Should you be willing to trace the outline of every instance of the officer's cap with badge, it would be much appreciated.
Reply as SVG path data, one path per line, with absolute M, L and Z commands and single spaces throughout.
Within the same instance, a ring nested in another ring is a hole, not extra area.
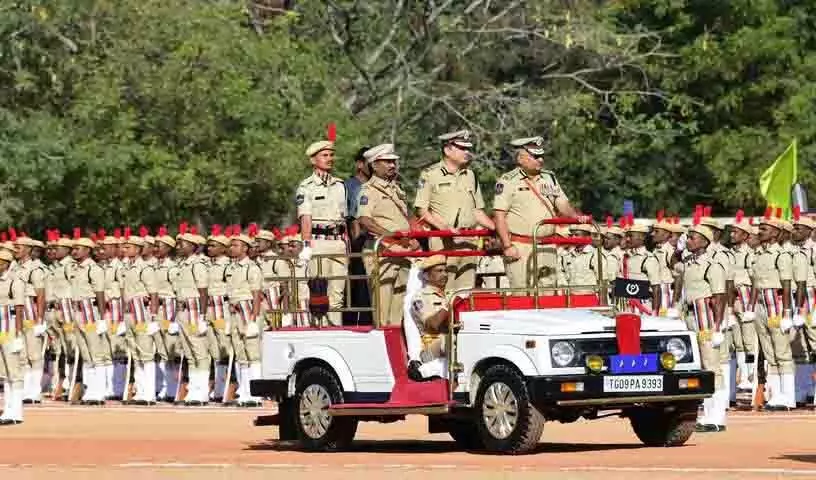
M 709 243 L 713 242 L 714 238 L 714 234 L 712 229 L 709 226 L 701 224 L 695 225 L 688 229 L 688 233 L 696 233 L 700 235 L 706 239 Z
M 376 161 L 385 160 L 398 160 L 400 157 L 395 152 L 394 144 L 387 143 L 378 145 L 366 151 L 363 155 L 369 165 L 370 164 Z
M 535 157 L 543 156 L 546 152 L 544 145 L 544 138 L 541 136 L 536 136 L 534 137 L 528 137 L 515 139 L 510 141 L 509 145 L 517 149 L 523 149 Z
M 426 272 L 432 268 L 441 265 L 447 265 L 447 258 L 443 255 L 433 255 L 422 260 L 420 266 L 423 271 Z
M 312 157 L 319 153 L 319 152 L 327 150 L 334 151 L 335 147 L 333 142 L 327 140 L 311 143 L 307 148 L 305 152 L 307 157 Z
M 442 142 L 444 146 L 453 145 L 465 149 L 469 149 L 473 147 L 473 143 L 471 141 L 471 132 L 466 129 L 448 133 L 439 136 L 438 139 Z

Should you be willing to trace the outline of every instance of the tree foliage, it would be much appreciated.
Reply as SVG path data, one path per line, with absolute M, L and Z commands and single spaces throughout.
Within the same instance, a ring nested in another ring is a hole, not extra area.
M 633 198 L 641 215 L 661 208 L 681 212 L 703 200 L 718 209 L 761 208 L 756 178 L 794 136 L 799 138 L 804 184 L 812 184 L 809 156 L 816 122 L 812 121 L 816 67 L 813 21 L 816 8 L 806 1 L 629 0 L 609 3 L 587 0 L 381 0 L 302 0 L 286 11 L 274 1 L 202 0 L 65 0 L 58 2 L 22 0 L 0 6 L 0 221 L 35 232 L 47 226 L 149 224 L 189 221 L 280 224 L 292 218 L 294 186 L 309 173 L 304 147 L 324 136 L 329 121 L 338 124 L 338 174 L 350 174 L 350 157 L 360 146 L 393 141 L 403 158 L 402 179 L 410 188 L 420 168 L 439 158 L 438 134 L 460 128 L 472 129 L 478 146 L 475 166 L 488 193 L 496 176 L 510 167 L 502 148 L 512 138 L 545 133 L 550 140 L 549 164 L 577 204 L 591 213 L 619 212 L 623 198 Z

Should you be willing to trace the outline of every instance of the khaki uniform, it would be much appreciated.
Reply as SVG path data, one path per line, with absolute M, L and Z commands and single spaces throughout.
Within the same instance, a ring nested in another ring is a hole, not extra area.
M 604 271 L 604 275 L 607 281 L 612 282 L 621 275 L 621 268 L 624 252 L 622 248 L 617 246 L 612 249 L 605 251 L 606 264 Z
M 21 333 L 17 331 L 14 319 L 15 315 L 14 311 L 16 306 L 24 306 L 26 302 L 26 290 L 25 285 L 13 272 L 7 271 L 0 275 L 0 378 L 4 383 L 4 402 L 2 419 L 23 420 L 22 404 L 24 393 L 24 373 L 27 367 L 25 347 L 14 353 L 14 339 L 22 338 Z
M 260 361 L 260 335 L 249 339 L 245 336 L 249 322 L 253 321 L 251 317 L 253 305 L 254 292 L 262 290 L 262 274 L 259 266 L 249 258 L 245 258 L 239 261 L 230 263 L 227 272 L 227 279 L 230 310 L 230 329 L 232 344 L 235 351 L 235 360 L 238 365 L 246 365 Z M 255 321 L 260 331 L 264 330 L 263 319 L 259 317 Z
M 676 249 L 667 241 L 662 244 L 653 251 L 658 261 L 660 269 L 660 278 L 661 302 L 660 315 L 665 315 L 668 308 L 674 307 L 674 276 L 671 264 L 672 258 Z
M 210 353 L 211 358 L 219 362 L 228 360 L 231 352 L 233 352 L 231 341 L 229 337 L 230 333 L 227 329 L 227 323 L 230 317 L 227 278 L 227 271 L 230 265 L 230 259 L 225 256 L 214 258 L 209 262 L 207 280 L 209 302 L 207 318 L 209 319 L 212 328 L 208 329 L 208 334 Z
M 149 308 L 150 295 L 157 293 L 155 270 L 140 257 L 133 261 L 124 264 L 120 271 L 120 277 L 119 281 L 123 288 L 127 314 L 128 328 L 127 336 L 134 361 L 143 363 L 152 362 L 157 352 L 158 334 L 151 335 L 147 334 L 147 323 L 152 320 Z
M 315 174 L 301 182 L 296 192 L 297 216 L 310 215 L 312 226 L 312 237 L 310 245 L 313 254 L 319 255 L 324 254 L 335 256 L 324 258 L 310 259 L 308 271 L 309 277 L 346 277 L 348 268 L 348 247 L 345 223 L 347 216 L 346 190 L 343 181 L 339 178 L 329 175 L 324 179 Z M 328 320 L 331 325 L 338 326 L 342 325 L 342 309 L 344 305 L 345 278 L 328 280 L 329 308 L 337 311 L 329 312 Z
M 595 247 L 590 245 L 577 246 L 568 253 L 569 260 L 566 264 L 568 284 L 572 287 L 571 294 L 581 294 L 594 293 L 594 288 L 573 288 L 576 287 L 597 287 L 598 283 L 598 271 L 600 262 L 606 262 L 605 255 L 599 253 Z
M 553 173 L 545 170 L 535 179 L 529 177 L 519 167 L 500 177 L 496 185 L 494 201 L 494 209 L 506 212 L 507 223 L 511 238 L 512 245 L 519 251 L 520 259 L 516 261 L 505 260 L 505 270 L 511 288 L 525 288 L 533 286 L 537 283 L 542 286 L 551 286 L 556 283 L 557 271 L 557 260 L 556 249 L 551 246 L 540 246 L 537 250 L 537 258 L 538 271 L 534 273 L 532 254 L 533 250 L 532 239 L 533 231 L 538 223 L 543 220 L 553 218 L 557 215 L 555 205 L 558 198 L 567 199 Z M 544 225 L 538 229 L 537 237 L 552 235 L 555 231 L 555 226 Z
M 110 343 L 109 350 L 105 350 L 103 354 L 103 361 L 108 360 L 104 355 L 109 355 L 111 360 L 116 360 L 123 361 L 127 359 L 128 351 L 124 338 L 115 334 L 120 323 L 125 321 L 125 316 L 121 285 L 119 281 L 121 276 L 120 271 L 123 266 L 123 262 L 119 258 L 114 258 L 102 265 L 105 273 L 105 297 L 108 304 L 104 314 L 109 323 L 109 329 L 108 338 Z
M 66 353 L 69 357 L 73 357 L 75 348 L 72 320 L 73 316 L 71 284 L 69 278 L 70 270 L 76 262 L 69 255 L 48 267 L 46 278 L 46 322 L 48 326 L 49 336 L 54 339 L 52 347 L 55 354 Z
M 810 241 L 798 247 L 793 256 L 793 279 L 795 283 L 804 282 L 806 286 L 804 297 L 804 303 L 797 313 L 805 318 L 805 325 L 795 330 L 791 344 L 794 360 L 800 363 L 810 363 L 812 357 L 816 348 L 816 327 L 812 318 L 816 304 L 816 272 L 813 271 L 816 264 L 816 253 Z
M 741 314 L 749 305 L 752 285 L 751 272 L 754 261 L 754 254 L 752 250 L 746 243 L 731 248 L 731 252 L 733 260 L 733 279 L 735 292 L 734 311 Z M 734 343 L 734 348 L 738 355 L 743 353 L 752 357 L 746 360 L 750 363 L 754 362 L 753 356 L 757 350 L 756 331 L 753 321 L 743 321 L 740 317 L 740 320 L 732 332 Z
M 436 331 L 427 326 L 426 323 L 431 317 L 446 307 L 446 298 L 444 292 L 431 285 L 425 285 L 413 302 L 411 308 L 412 319 L 416 325 L 421 337 L 423 347 L 420 356 L 421 362 L 426 363 L 443 357 L 445 353 L 445 332 Z
M 38 260 L 29 259 L 16 269 L 17 278 L 25 283 L 26 302 L 24 312 L 26 317 L 23 322 L 23 332 L 25 340 L 25 356 L 27 363 L 24 382 L 25 386 L 25 399 L 39 401 L 41 393 L 41 381 L 44 369 L 43 349 L 46 339 L 44 330 L 40 336 L 38 330 L 47 328 L 44 318 L 38 318 L 36 290 L 45 290 L 47 273 L 46 267 Z
M 373 236 L 367 240 L 363 250 L 365 267 L 370 277 L 370 290 L 372 294 L 372 304 L 377 309 L 379 325 L 399 324 L 402 319 L 402 312 L 407 283 L 410 261 L 405 258 L 379 258 L 379 272 L 375 279 L 373 249 L 375 242 Z M 410 229 L 405 191 L 396 183 L 374 176 L 361 187 L 357 217 L 369 217 L 388 232 L 403 231 Z M 407 251 L 400 245 L 387 239 L 381 243 L 390 251 Z M 378 290 L 374 290 L 378 283 Z
M 769 374 L 773 373 L 782 375 L 794 373 L 794 368 L 790 343 L 788 337 L 779 327 L 783 312 L 781 299 L 778 295 L 778 291 L 782 288 L 782 281 L 793 281 L 792 257 L 777 244 L 758 247 L 755 254 L 753 267 L 755 288 L 759 290 L 755 326 L 759 342 L 769 366 Z
M 282 326 L 308 326 L 312 325 L 308 311 L 310 292 L 307 281 L 297 281 L 295 285 L 291 280 L 280 283 L 279 298 L 281 310 L 288 313 L 282 315 Z M 292 269 L 296 278 L 305 278 L 306 272 L 305 266 L 298 266 L 296 262 L 291 262 L 286 259 L 281 258 L 277 258 L 271 262 L 264 264 L 271 267 L 271 277 L 276 278 L 290 278 L 293 274 Z M 293 294 L 297 296 L 295 298 L 296 304 L 293 306 L 289 306 L 292 301 Z M 291 291 L 296 287 L 297 292 Z M 266 274 L 264 271 L 265 281 L 266 282 Z M 289 313 L 293 311 L 296 313 Z
M 178 310 L 178 320 L 180 334 L 176 339 L 177 354 L 182 352 L 191 368 L 199 370 L 209 369 L 212 360 L 210 338 L 213 334 L 211 327 L 204 332 L 199 332 L 197 324 L 199 317 L 207 311 L 207 307 L 202 305 L 199 289 L 208 288 L 209 277 L 208 260 L 198 255 L 192 255 L 187 258 L 181 259 L 177 267 L 178 273 L 174 279 L 174 286 L 176 291 Z
M 642 247 L 627 249 L 624 253 L 621 263 L 621 277 L 634 280 L 647 281 L 652 287 L 661 285 L 661 279 L 659 262 L 653 253 L 648 251 L 643 245 Z M 651 300 L 642 300 L 641 303 L 645 306 L 651 308 Z M 631 309 L 627 305 L 624 310 Z
M 69 274 L 73 295 L 73 316 L 74 320 L 73 339 L 76 343 L 83 361 L 88 366 L 103 366 L 107 359 L 102 355 L 107 346 L 106 333 L 97 333 L 97 326 L 103 321 L 98 309 L 96 293 L 105 291 L 105 274 L 103 269 L 97 265 L 93 259 L 87 258 L 81 264 L 72 263 Z
M 479 182 L 474 172 L 466 167 L 454 173 L 448 171 L 443 161 L 421 171 L 414 207 L 428 210 L 442 217 L 446 224 L 457 229 L 473 229 L 479 226 L 475 216 L 476 210 L 483 210 L 485 206 Z M 449 278 L 446 289 L 451 290 L 475 287 L 477 257 L 447 257 Z M 431 250 L 476 250 L 478 247 L 476 238 L 456 237 L 458 238 L 430 238 L 429 245 Z
M 157 318 L 161 325 L 161 331 L 156 337 L 159 357 L 162 362 L 172 361 L 181 355 L 182 346 L 178 344 L 178 335 L 169 333 L 170 324 L 177 321 L 178 304 L 175 287 L 180 273 L 180 268 L 173 259 L 167 258 L 157 261 L 154 267 L 157 292 L 159 299 L 159 308 Z

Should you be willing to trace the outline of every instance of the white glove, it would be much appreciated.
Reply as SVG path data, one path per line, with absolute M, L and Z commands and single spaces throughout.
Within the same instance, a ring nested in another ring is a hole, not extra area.
M 34 335 L 38 337 L 42 337 L 45 333 L 47 328 L 45 324 L 36 324 L 38 325 L 34 325 L 33 330 Z
M 719 331 L 712 333 L 712 345 L 713 347 L 717 347 L 721 345 L 724 341 L 725 337 L 723 333 Z
M 666 317 L 671 318 L 680 318 L 680 312 L 677 308 L 671 307 L 666 310 Z
M 301 267 L 306 264 L 311 260 L 312 254 L 312 250 L 310 246 L 304 246 L 302 250 L 298 256 L 298 263 Z
M 246 326 L 245 337 L 248 338 L 254 338 L 258 336 L 259 334 L 259 329 L 257 323 L 251 322 Z
M 147 325 L 147 329 L 146 331 L 147 335 L 153 335 L 159 332 L 160 331 L 160 327 L 159 323 L 154 320 L 155 321 L 150 321 Z
M 754 321 L 756 317 L 756 313 L 755 312 L 748 310 L 750 311 L 744 311 L 742 314 L 742 321 L 746 323 L 748 322 L 752 322 Z
M 179 327 L 177 322 L 171 322 L 168 327 L 168 334 L 171 335 L 177 335 L 179 332 Z
M 806 321 L 805 317 L 803 315 L 799 314 L 794 314 L 792 322 L 794 327 L 799 328 L 805 325 Z
M 781 318 L 780 323 L 780 328 L 783 333 L 787 333 L 793 326 L 794 325 L 791 316 L 787 315 L 785 315 Z
M 726 324 L 725 329 L 729 329 L 738 325 L 738 320 L 735 314 L 734 313 L 732 308 L 728 308 L 726 311 Z
M 120 322 L 117 327 L 116 334 L 118 336 L 123 336 L 126 334 L 127 328 L 126 324 L 124 322 Z
M 207 322 L 202 319 L 199 319 L 197 323 L 197 335 L 200 336 L 206 336 L 207 334 L 208 325 Z
M 677 249 L 680 250 L 685 250 L 686 248 L 687 235 L 684 233 L 678 238 L 677 245 Z
M 108 332 L 108 325 L 106 321 L 103 320 L 95 322 L 96 330 L 97 335 L 102 335 Z
M 11 343 L 9 348 L 11 353 L 18 353 L 22 351 L 24 349 L 25 345 L 23 339 L 19 337 L 16 337 Z

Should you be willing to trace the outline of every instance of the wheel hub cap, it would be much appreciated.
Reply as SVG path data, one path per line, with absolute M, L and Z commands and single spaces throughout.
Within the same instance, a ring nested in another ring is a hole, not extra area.
M 518 420 L 518 401 L 510 388 L 504 383 L 498 382 L 490 385 L 485 393 L 482 408 L 483 421 L 490 434 L 498 439 L 502 439 L 506 438 L 515 430 Z
M 303 428 L 305 434 L 314 439 L 318 439 L 325 435 L 331 423 L 331 418 L 328 412 L 331 401 L 330 397 L 326 389 L 320 385 L 310 385 L 302 393 L 300 403 L 300 422 Z

